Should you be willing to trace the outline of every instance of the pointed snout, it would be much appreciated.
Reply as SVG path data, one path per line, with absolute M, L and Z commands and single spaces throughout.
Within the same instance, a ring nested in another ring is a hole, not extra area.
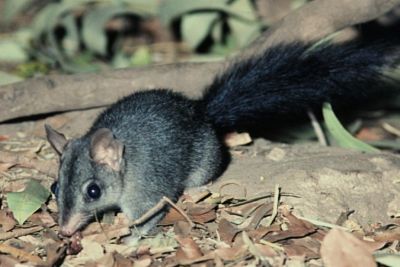
M 84 219 L 83 221 L 84 216 L 82 214 L 78 213 L 79 214 L 75 214 L 68 218 L 68 220 L 64 222 L 60 222 L 60 230 L 59 232 L 62 236 L 69 237 L 75 234 L 85 223 Z
M 70 237 L 77 231 L 73 231 L 73 229 L 71 229 L 63 227 L 64 228 L 61 228 L 59 232 L 62 236 L 66 237 Z

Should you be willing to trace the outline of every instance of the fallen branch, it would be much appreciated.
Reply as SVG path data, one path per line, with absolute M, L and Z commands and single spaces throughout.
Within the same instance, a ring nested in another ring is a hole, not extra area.
M 301 41 L 307 42 L 320 40 L 320 39 L 345 28 L 351 26 L 372 20 L 377 18 L 400 4 L 400 0 L 320 0 L 316 1 L 312 1 L 298 9 L 293 11 L 271 27 L 245 50 L 243 51 L 242 56 L 251 56 L 269 47 L 283 43 L 289 43 Z
M 118 99 L 139 90 L 153 88 L 171 88 L 192 97 L 199 97 L 202 91 L 228 63 L 190 63 L 156 66 L 139 69 L 129 69 L 109 71 L 96 74 L 91 73 L 72 75 L 64 75 L 48 76 L 29 80 L 18 83 L 0 87 L 0 122 L 21 117 L 47 113 L 97 107 L 109 105 Z M 260 53 L 265 49 L 280 43 L 288 42 L 317 40 L 323 37 L 349 26 L 376 18 L 400 3 L 400 0 L 321 0 L 310 2 L 299 9 L 292 12 L 274 25 L 254 42 L 250 47 L 244 50 L 235 60 L 239 61 L 244 58 Z

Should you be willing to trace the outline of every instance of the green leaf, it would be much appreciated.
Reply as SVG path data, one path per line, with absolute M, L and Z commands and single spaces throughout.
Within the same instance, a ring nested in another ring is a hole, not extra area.
M 119 14 L 126 13 L 127 12 L 126 8 L 119 6 L 114 6 L 104 5 L 95 7 L 89 11 L 83 18 L 82 25 L 82 37 L 85 44 L 88 49 L 102 55 L 106 55 L 107 42 L 107 38 L 105 30 L 105 24 L 113 17 Z
M 212 32 L 212 37 L 215 43 L 221 43 L 223 40 L 223 30 L 224 26 L 222 21 L 220 20 L 218 21 L 216 21 L 213 27 Z
M 125 68 L 131 66 L 131 60 L 125 53 L 121 52 L 117 52 L 113 57 L 112 61 L 111 65 L 112 63 L 113 68 Z
M 29 0 L 6 0 L 4 4 L 2 12 L 1 21 L 4 23 L 8 23 L 21 11 L 32 1 Z
M 133 14 L 139 16 L 144 15 L 135 10 L 135 6 L 128 7 L 124 5 L 118 4 L 120 5 L 100 5 L 93 8 L 85 14 L 83 18 L 82 25 L 82 37 L 83 41 L 89 50 L 91 50 L 102 55 L 106 55 L 107 42 L 107 38 L 105 30 L 105 26 L 107 22 L 111 19 L 116 16 L 121 15 Z
M 353 149 L 366 152 L 378 152 L 379 150 L 357 139 L 350 134 L 342 125 L 335 115 L 333 111 L 332 106 L 328 103 L 324 103 L 322 111 L 326 127 L 328 131 L 331 136 L 337 143 L 341 147 Z
M 120 0 L 124 3 L 128 4 L 131 10 L 135 10 L 137 13 L 142 14 L 154 16 L 158 15 L 160 0 Z
M 23 80 L 21 77 L 10 74 L 3 72 L 0 71 L 0 86 L 3 85 L 14 83 Z
M 79 7 L 84 5 L 86 3 L 90 1 L 87 0 L 75 0 L 71 1 L 64 1 L 57 3 L 51 3 L 46 5 L 35 18 L 33 22 L 33 26 L 35 38 L 39 38 L 44 32 L 50 34 L 61 20 L 63 16 L 67 14 L 73 10 Z
M 236 17 L 232 17 L 228 19 L 228 23 L 231 30 L 231 33 L 236 42 L 238 48 L 239 47 L 244 47 L 247 45 L 256 38 L 259 34 L 261 30 L 261 24 L 252 22 L 251 23 L 234 18 Z
M 210 33 L 212 26 L 218 18 L 219 14 L 215 12 L 199 12 L 183 16 L 182 20 L 181 29 L 183 40 L 189 45 L 191 49 L 196 49 L 209 33 Z
M 66 31 L 66 35 L 62 41 L 62 46 L 66 54 L 67 55 L 71 57 L 72 56 L 76 54 L 79 50 L 80 40 L 77 23 L 76 24 L 75 16 L 72 14 L 67 14 L 62 20 L 61 24 L 65 27 Z
M 385 265 L 385 266 L 394 267 L 400 266 L 400 255 L 398 254 L 384 254 L 380 255 L 375 255 L 375 260 L 379 263 Z
M 0 61 L 16 63 L 25 62 L 28 58 L 27 52 L 15 41 L 11 40 L 3 40 L 5 41 L 0 41 Z
M 398 140 L 381 140 L 377 141 L 367 141 L 367 143 L 375 147 L 378 147 L 383 149 L 387 149 L 400 150 L 400 141 Z
M 12 192 L 7 194 L 7 199 L 8 205 L 18 223 L 21 225 L 25 222 L 27 218 L 40 208 L 43 203 L 45 203 L 50 195 L 50 192 L 45 188 L 38 182 L 34 180 L 30 180 L 25 187 L 24 191 L 20 192 Z
M 211 50 L 211 54 L 216 55 L 220 55 L 224 56 L 232 54 L 236 49 L 236 42 L 233 37 L 232 35 L 228 35 L 224 43 L 216 43 L 212 46 Z
M 148 47 L 144 46 L 138 48 L 132 56 L 131 59 L 131 65 L 136 66 L 142 66 L 150 64 L 152 60 L 151 53 Z
M 195 1 L 181 0 L 165 0 L 161 2 L 159 14 L 161 20 L 165 25 L 169 24 L 176 18 L 186 13 L 197 11 L 227 11 L 227 5 L 224 0 L 199 0 Z
M 250 0 L 237 0 L 233 2 L 229 7 L 230 12 L 231 12 L 235 14 L 240 14 L 241 19 L 245 19 L 249 21 L 257 21 L 257 16 L 254 9 L 252 4 Z
M 172 21 L 181 16 L 188 13 L 195 12 L 216 12 L 214 13 L 222 12 L 230 16 L 234 16 L 239 19 L 249 22 L 253 22 L 258 21 L 253 9 L 251 12 L 247 12 L 247 7 L 245 13 L 241 9 L 245 5 L 249 5 L 248 0 L 241 0 L 235 1 L 233 5 L 227 4 L 225 0 L 198 0 L 194 1 L 182 0 L 165 0 L 161 2 L 159 14 L 161 20 L 165 25 L 169 25 Z M 243 4 L 238 2 L 242 2 L 245 1 L 248 2 Z

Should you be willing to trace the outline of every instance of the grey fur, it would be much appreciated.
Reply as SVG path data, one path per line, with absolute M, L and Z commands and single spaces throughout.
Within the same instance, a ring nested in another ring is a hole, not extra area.
M 175 202 L 186 187 L 202 185 L 219 175 L 221 168 L 223 148 L 213 127 L 206 120 L 202 113 L 197 110 L 196 102 L 166 90 L 154 90 L 134 94 L 120 101 L 101 114 L 87 134 L 80 138 L 68 142 L 61 156 L 61 164 L 58 183 L 59 189 L 57 200 L 59 211 L 59 226 L 65 225 L 73 214 L 84 214 L 83 218 L 92 219 L 95 212 L 101 213 L 107 210 L 120 209 L 131 219 L 137 219 L 144 213 L 158 203 L 164 195 Z M 110 129 L 115 139 L 124 145 L 122 165 L 120 171 L 116 171 L 105 164 L 99 164 L 90 155 L 92 139 L 97 133 L 105 128 Z M 152 219 L 137 227 L 141 234 L 145 234 L 156 225 L 167 209 L 164 209 Z M 94 182 L 101 188 L 101 197 L 94 201 L 88 197 L 86 191 L 88 185 Z

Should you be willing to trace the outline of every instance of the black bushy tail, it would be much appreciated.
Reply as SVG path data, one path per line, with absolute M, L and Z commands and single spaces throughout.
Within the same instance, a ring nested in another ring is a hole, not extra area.
M 333 45 L 323 45 L 316 47 L 300 44 L 292 44 L 290 45 L 282 45 L 269 49 L 262 55 L 233 65 L 224 73 L 217 78 L 205 93 L 203 100 L 207 116 L 216 127 L 226 129 L 251 125 L 293 115 L 306 114 L 307 109 L 313 109 L 320 108 L 323 102 L 330 101 L 333 105 L 338 104 L 352 105 L 364 101 L 366 96 L 374 92 L 383 92 L 378 90 L 384 83 L 383 69 L 392 67 L 398 63 L 400 55 L 397 49 L 384 47 L 378 45 L 364 46 L 351 44 Z

